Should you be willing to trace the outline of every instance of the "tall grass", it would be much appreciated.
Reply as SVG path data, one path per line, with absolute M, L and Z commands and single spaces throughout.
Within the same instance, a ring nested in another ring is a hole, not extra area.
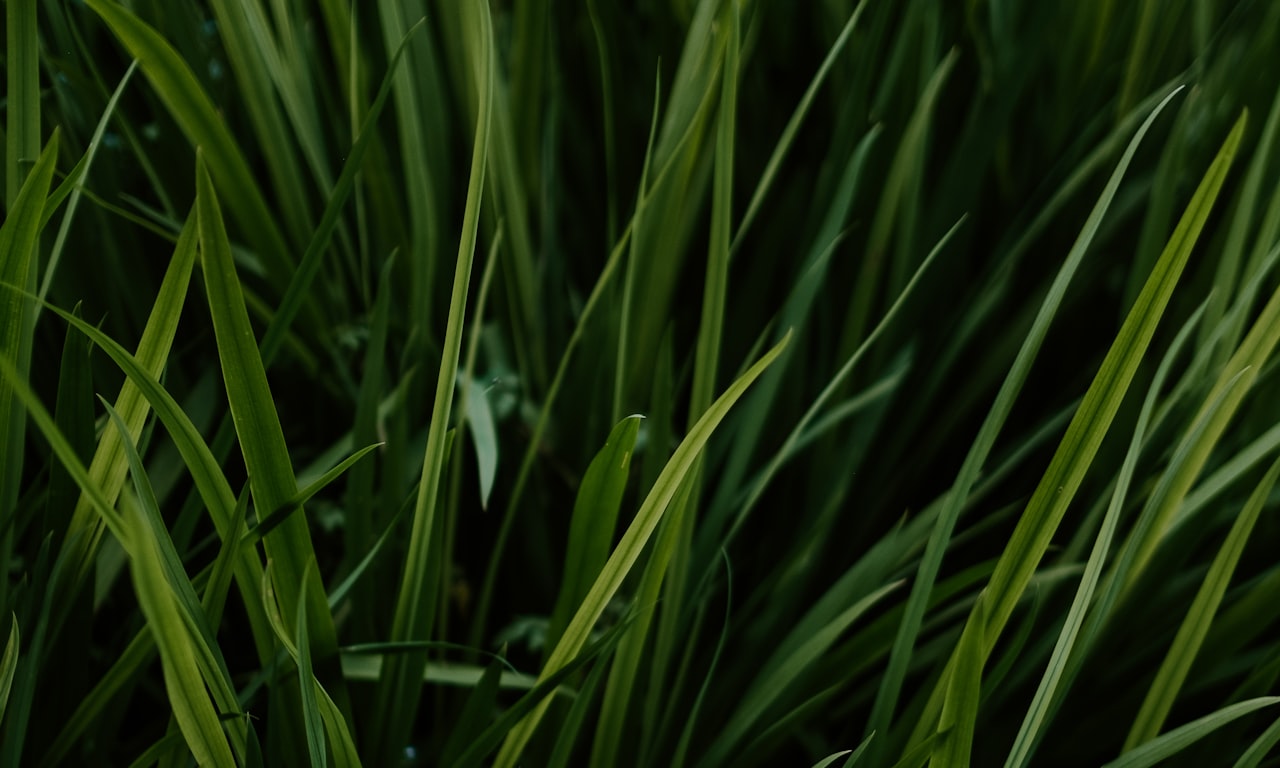
M 5 11 L 4 223 L 0 226 L 0 558 L 0 765 L 671 766 L 1266 765 L 1280 738 L 1276 494 L 1280 244 L 1278 6 L 1253 0 L 1039 3 L 831 0 L 803 5 L 727 0 L 552 5 L 546 2 L 9 1 Z

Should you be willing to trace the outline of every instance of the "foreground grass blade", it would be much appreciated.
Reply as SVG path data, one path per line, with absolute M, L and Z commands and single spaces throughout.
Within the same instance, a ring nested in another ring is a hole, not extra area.
M 39 39 L 37 32 L 37 0 L 14 0 L 6 3 L 6 95 L 5 178 L 5 210 L 11 210 L 15 208 L 29 170 L 25 164 L 39 156 L 41 117 Z
M 1125 750 L 1131 750 L 1158 735 L 1173 706 L 1207 634 L 1245 547 L 1280 475 L 1280 461 L 1276 461 L 1259 483 L 1230 530 L 1211 566 L 1151 686 L 1126 739 Z
M 630 525 L 545 664 L 539 680 L 545 679 L 562 668 L 577 656 L 607 604 L 614 596 L 649 540 L 671 501 L 694 465 L 712 433 L 746 390 L 785 348 L 791 337 L 787 335 L 741 376 L 712 404 L 689 432 L 666 465 Z M 494 764 L 501 768 L 513 766 L 546 710 L 547 702 L 542 702 L 507 738 Z
M 1015 529 L 998 562 L 989 584 L 990 608 L 985 618 L 987 653 L 991 651 L 1035 571 L 1106 434 L 1171 297 L 1178 280 L 1216 200 L 1243 135 L 1245 119 L 1242 114 L 1221 147 L 1120 330 Z M 927 708 L 925 720 L 933 715 Z M 968 621 L 978 620 L 974 614 Z
M 1280 703 L 1280 697 L 1262 697 L 1230 705 L 1202 718 L 1175 729 L 1137 748 L 1106 764 L 1103 768 L 1147 768 L 1158 764 L 1218 729 L 1237 719 L 1263 708 Z
M 437 545 L 441 480 L 446 460 L 446 442 L 461 348 L 464 322 L 486 174 L 494 84 L 493 34 L 487 3 L 473 7 L 476 16 L 471 30 L 474 71 L 480 98 L 471 163 L 471 170 L 442 356 L 404 570 L 399 589 L 391 638 L 394 642 L 426 640 L 433 623 L 440 567 L 432 555 Z M 423 652 L 392 657 L 384 671 L 378 694 L 378 753 L 385 762 L 402 750 L 417 709 L 426 657 Z
M 1069 284 L 1097 232 L 1139 144 L 1160 112 L 1175 95 L 1170 93 L 1142 124 L 1126 149 L 1055 278 L 1015 359 L 1007 374 L 946 498 L 927 543 L 912 590 L 866 730 L 886 733 L 894 718 L 899 696 L 931 592 L 960 513 L 1028 375 Z M 912 746 L 935 730 L 936 708 L 918 723 L 911 740 Z M 874 743 L 871 750 L 874 756 L 878 748 Z
M 211 178 L 199 153 L 197 157 L 197 206 L 203 271 L 228 401 L 249 476 L 257 510 L 277 510 L 293 502 L 298 490 L 292 464 L 244 301 Z M 345 687 L 338 664 L 336 632 L 317 570 L 308 526 L 303 515 L 289 517 L 263 539 L 267 554 L 275 563 L 282 609 L 286 615 L 296 615 L 299 600 L 308 600 L 309 633 L 320 679 L 339 701 L 342 708 L 347 709 Z

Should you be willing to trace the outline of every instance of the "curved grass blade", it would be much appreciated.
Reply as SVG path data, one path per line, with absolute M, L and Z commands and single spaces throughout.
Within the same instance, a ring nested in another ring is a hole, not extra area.
M 1277 720 L 1262 734 L 1255 740 L 1236 762 L 1233 768 L 1256 768 L 1267 755 L 1280 741 L 1280 720 Z
M 1151 414 L 1175 359 L 1204 314 L 1207 304 L 1202 304 L 1175 337 L 1157 370 L 1142 406 L 1128 450 L 1122 464 L 1109 507 L 1086 564 L 1085 570 L 1046 669 L 1005 763 L 1005 768 L 1022 768 L 1030 759 L 1038 742 L 1041 729 L 1049 718 L 1051 703 L 1057 698 L 1060 684 L 1069 687 L 1073 680 L 1070 676 L 1064 677 L 1068 660 L 1090 606 L 1115 534 L 1141 450 L 1147 436 Z
M 301 681 L 299 686 L 309 759 L 313 768 L 325 768 L 327 764 L 327 756 L 324 725 L 316 693 L 316 686 L 310 683 L 314 676 L 308 632 L 306 609 L 307 600 L 299 600 L 295 634 L 297 641 L 297 659 L 298 671 Z
M 1190 745 L 1235 720 L 1265 707 L 1280 703 L 1280 697 L 1261 697 L 1230 705 L 1215 712 L 1171 731 L 1137 748 L 1106 764 L 1103 768 L 1149 768 L 1177 754 Z
M 362 458 L 385 443 L 377 443 L 360 449 L 299 491 L 289 502 L 265 516 L 245 534 L 245 543 L 254 543 L 266 536 L 295 512 L 302 508 L 311 498 L 341 476 Z
M 1130 142 L 1054 280 L 1018 353 L 960 469 L 928 540 L 912 590 L 866 730 L 888 733 L 931 591 L 960 513 L 1029 373 L 1059 306 L 1115 195 L 1139 144 L 1156 118 L 1174 95 L 1170 93 L 1146 119 Z M 908 744 L 909 748 L 936 730 L 936 722 L 941 702 L 939 696 L 946 686 L 945 674 L 935 690 L 935 707 L 926 709 Z M 994 590 L 989 596 L 993 607 L 992 614 L 998 616 L 999 597 Z M 999 633 L 986 633 L 988 643 Z
M 789 333 L 741 376 L 712 404 L 689 432 L 666 465 L 616 548 L 572 619 L 564 634 L 547 660 L 540 679 L 544 679 L 563 667 L 579 653 L 600 616 L 639 557 L 676 493 L 682 485 L 713 432 L 744 392 L 781 353 L 791 339 Z M 501 768 L 512 766 L 539 723 L 548 703 L 543 701 L 507 738 L 494 764 Z

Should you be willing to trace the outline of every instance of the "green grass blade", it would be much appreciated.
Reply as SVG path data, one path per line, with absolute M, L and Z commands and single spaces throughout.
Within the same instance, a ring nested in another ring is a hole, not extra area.
M 609 555 L 613 542 L 616 523 L 629 474 L 631 461 L 642 418 L 630 415 L 614 427 L 603 446 L 589 465 L 579 487 L 570 524 L 569 536 L 560 591 L 549 621 L 546 641 L 548 649 L 553 648 L 558 641 L 564 628 L 597 578 Z
M 0 721 L 3 720 L 4 711 L 7 705 L 17 665 L 20 646 L 20 633 L 16 615 L 11 615 L 11 630 L 3 654 L 0 658 Z
M 378 443 L 361 449 L 347 458 L 299 491 L 285 504 L 262 517 L 256 525 L 247 532 L 246 543 L 252 543 L 262 539 L 300 509 L 315 495 L 340 477 L 366 455 L 384 444 Z
M 1103 768 L 1150 768 L 1179 753 L 1188 746 L 1233 721 L 1265 707 L 1280 703 L 1280 697 L 1262 697 L 1230 705 L 1158 737 L 1106 764 Z
M 1151 414 L 1174 361 L 1205 313 L 1206 304 L 1202 304 L 1178 333 L 1158 368 L 1143 404 L 1102 525 L 1088 559 L 1082 578 L 1047 667 L 1005 763 L 1005 768 L 1022 768 L 1029 760 L 1040 737 L 1040 731 L 1048 718 L 1051 704 L 1059 695 L 1059 685 L 1069 687 L 1073 680 L 1064 676 L 1067 664 L 1090 606 L 1115 535 L 1141 450 L 1146 438 Z
M 236 761 L 213 703 L 205 687 L 180 610 L 168 584 L 155 542 L 141 531 L 145 525 L 140 512 L 135 514 L 138 536 L 131 542 L 134 583 L 140 605 L 154 636 L 164 672 L 164 678 L 174 716 L 197 763 L 204 765 L 235 765 Z
M 87 0 L 88 6 L 109 25 L 115 35 L 138 61 L 149 82 L 194 147 L 199 147 L 207 158 L 208 166 L 231 210 L 265 265 L 277 290 L 283 290 L 294 267 L 289 248 L 279 229 L 243 155 L 213 102 L 200 84 L 191 68 L 159 33 L 121 5 L 111 0 Z
M 298 490 L 289 453 L 249 319 L 211 178 L 199 152 L 197 156 L 197 207 L 203 271 L 228 401 L 249 476 L 257 510 L 274 510 L 288 505 L 296 497 Z M 345 702 L 345 687 L 338 669 L 336 634 L 319 575 L 314 569 L 315 557 L 307 524 L 303 516 L 292 516 L 263 539 L 269 559 L 275 561 L 283 610 L 289 615 L 296 615 L 298 600 L 308 600 L 309 632 L 320 678 Z
M 1018 396 L 1071 281 L 1100 226 L 1139 144 L 1156 117 L 1171 98 L 1171 93 L 1147 118 L 1129 144 L 1056 276 L 1028 332 L 964 461 L 929 537 L 881 685 L 866 730 L 886 733 L 894 718 L 898 700 L 931 590 L 961 510 Z M 936 730 L 936 709 L 918 723 L 909 747 Z M 992 590 L 992 615 L 998 616 L 998 595 Z M 988 643 L 995 634 L 987 634 Z
M 426 640 L 434 621 L 434 599 L 438 592 L 439 565 L 432 557 L 438 535 L 440 488 L 445 463 L 446 441 L 460 355 L 465 314 L 486 175 L 494 84 L 493 32 L 487 4 L 479 5 L 471 34 L 474 49 L 479 105 L 465 208 L 441 362 L 405 565 L 399 589 L 391 640 Z M 417 710 L 425 653 L 393 658 L 384 673 L 378 696 L 379 754 L 388 759 L 402 748 Z
M 544 666 L 540 679 L 544 679 L 563 667 L 580 652 L 595 624 L 637 560 L 676 493 L 682 485 L 712 433 L 743 393 L 778 356 L 790 340 L 789 333 L 740 377 L 712 404 L 689 432 L 666 465 L 625 533 Z M 545 701 L 508 736 L 496 761 L 497 766 L 513 766 L 546 710 Z
M 931 768 L 964 767 L 970 765 L 974 734 L 979 706 L 982 676 L 987 653 L 983 632 L 985 627 L 984 598 L 980 595 L 973 610 L 974 621 L 966 623 L 956 650 L 954 670 L 950 677 L 938 725 L 938 736 L 930 762 Z
M 55 133 L 18 191 L 16 187 L 6 217 L 0 228 L 0 282 L 29 292 L 34 288 L 40 218 L 51 183 L 58 151 L 58 137 Z M 7 458 L 0 470 L 0 529 L 7 530 L 19 493 L 22 465 L 25 416 L 13 391 L 0 382 L 0 449 Z M 15 291 L 6 291 L 0 297 L 0 357 L 12 361 L 25 380 L 32 350 L 33 316 L 28 298 Z M 13 14 L 16 7 L 27 3 L 9 5 L 9 14 Z M 12 534 L 7 532 L 4 537 L 7 542 Z M 2 554 L 8 557 L 8 544 Z M 13 106 L 8 113 L 13 120 Z
M 1131 750 L 1157 736 L 1173 706 L 1207 634 L 1245 547 L 1280 475 L 1280 461 L 1276 461 L 1259 483 L 1232 527 L 1218 552 L 1151 685 L 1126 739 L 1125 750 Z
M 29 172 L 28 165 L 40 155 L 41 121 L 39 37 L 37 30 L 37 0 L 14 0 L 6 4 L 6 105 L 7 129 L 3 140 L 5 144 L 5 207 L 7 211 L 16 210 L 20 193 Z
M 854 750 L 841 750 L 826 757 L 814 764 L 811 768 L 827 768 L 833 765 L 839 760 L 851 754 Z
M 1262 734 L 1256 739 L 1234 765 L 1233 768 L 1256 768 L 1267 755 L 1280 741 L 1280 720 L 1277 720 Z
M 761 668 L 750 689 L 744 694 L 738 707 L 700 763 L 704 768 L 725 764 L 739 748 L 742 740 L 758 727 L 769 707 L 806 668 L 819 660 L 853 624 L 890 593 L 902 586 L 902 581 L 888 584 L 858 600 L 794 648 L 770 658 Z
M 298 672 L 300 677 L 301 706 L 306 735 L 308 754 L 312 768 L 324 768 L 327 764 L 327 756 L 324 725 L 316 693 L 316 686 L 311 683 L 314 675 L 311 656 L 306 612 L 307 600 L 299 600 L 295 630 Z

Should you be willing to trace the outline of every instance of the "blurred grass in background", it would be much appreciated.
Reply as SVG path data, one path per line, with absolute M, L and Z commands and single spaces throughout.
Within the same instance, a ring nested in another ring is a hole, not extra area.
M 0 293 L 0 559 L 1 765 L 966 765 L 1265 765 L 1280 736 L 1276 492 L 1280 423 L 1273 349 L 1280 338 L 1280 158 L 1280 5 L 1254 0 L 1034 3 L 916 0 L 550 2 L 6 0 Z

